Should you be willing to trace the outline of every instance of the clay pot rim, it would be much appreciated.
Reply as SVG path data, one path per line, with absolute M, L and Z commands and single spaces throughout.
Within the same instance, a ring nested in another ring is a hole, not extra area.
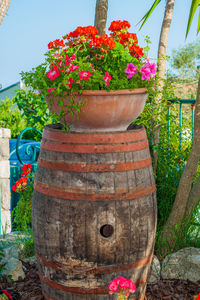
M 82 90 L 82 93 L 80 94 L 77 92 L 76 91 L 75 95 L 101 95 L 99 96 L 108 95 L 126 95 L 131 94 L 129 95 L 136 94 L 146 94 L 147 90 L 147 88 L 136 88 L 138 89 L 134 89 L 130 90 L 128 89 L 110 90 L 111 91 L 103 90 Z

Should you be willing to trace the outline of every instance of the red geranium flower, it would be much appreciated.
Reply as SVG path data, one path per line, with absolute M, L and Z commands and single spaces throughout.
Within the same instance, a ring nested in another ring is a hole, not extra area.
M 113 31 L 111 32 L 120 31 L 122 29 L 129 28 L 131 27 L 129 22 L 127 21 L 122 21 L 118 20 L 116 21 L 112 21 L 110 26 L 108 30 Z
M 27 171 L 29 168 L 31 170 L 32 167 L 30 163 L 26 164 L 24 164 L 22 168 L 23 171 Z
M 65 47 L 64 41 L 59 39 L 57 39 L 54 41 L 49 43 L 48 45 L 48 49 L 57 48 L 61 47 Z

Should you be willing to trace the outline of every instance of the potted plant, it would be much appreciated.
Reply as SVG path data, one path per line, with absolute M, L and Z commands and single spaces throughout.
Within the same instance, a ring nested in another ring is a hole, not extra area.
M 27 86 L 31 86 L 35 90 L 39 90 L 46 100 L 50 110 L 54 115 L 54 119 L 62 123 L 73 131 L 118 131 L 125 130 L 132 121 L 135 120 L 142 111 L 148 94 L 147 89 L 153 85 L 156 69 L 156 65 L 149 60 L 144 54 L 143 50 L 138 44 L 137 34 L 127 31 L 131 24 L 127 21 L 122 21 L 118 20 L 112 22 L 109 28 L 110 35 L 105 34 L 100 36 L 95 26 L 77 27 L 74 31 L 67 34 L 61 39 L 57 39 L 49 43 L 45 62 L 34 69 L 30 72 L 22 72 L 22 78 Z

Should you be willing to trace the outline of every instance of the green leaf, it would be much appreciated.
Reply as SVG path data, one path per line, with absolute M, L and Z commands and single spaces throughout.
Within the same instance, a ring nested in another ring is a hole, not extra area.
M 141 21 L 142 23 L 142 24 L 139 29 L 140 31 L 141 29 L 148 19 L 154 10 L 161 1 L 162 0 L 155 0 L 153 4 L 149 10 L 145 15 L 139 22 L 138 25 Z
M 200 29 L 200 7 L 199 10 L 199 14 L 197 28 L 197 35 L 199 33 Z
M 197 9 L 200 4 L 200 0 L 192 0 L 191 7 L 190 6 L 190 11 L 188 21 L 186 33 L 186 38 L 187 36 L 191 26 L 191 24 L 193 20 L 194 15 Z M 197 29 L 197 33 L 199 32 L 200 26 L 200 13 L 199 16 Z

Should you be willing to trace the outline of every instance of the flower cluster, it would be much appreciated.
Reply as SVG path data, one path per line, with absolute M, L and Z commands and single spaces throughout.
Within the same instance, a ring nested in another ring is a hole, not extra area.
M 22 168 L 21 178 L 20 179 L 16 181 L 15 185 L 12 186 L 12 190 L 15 192 L 19 193 L 19 199 L 17 203 L 17 205 L 14 209 L 12 213 L 14 218 L 13 220 L 15 224 L 18 231 L 27 231 L 31 225 L 32 199 L 33 191 L 34 179 L 36 174 L 33 175 L 32 168 L 31 164 L 29 162 L 28 164 L 24 164 Z
M 24 166 L 23 164 L 22 170 L 23 172 L 21 173 L 21 177 L 17 182 L 16 180 L 15 185 L 13 185 L 11 189 L 15 192 L 19 192 L 17 193 L 23 192 L 25 191 L 28 183 L 28 176 L 30 175 L 31 169 L 31 164 L 25 164 Z
M 112 294 L 116 292 L 117 292 L 118 296 L 118 299 L 127 299 L 127 297 L 131 294 L 129 293 L 134 293 L 136 290 L 136 286 L 132 281 L 121 276 L 117 278 L 113 280 L 112 280 L 108 286 L 110 290 L 109 293 Z
M 58 39 L 51 41 L 48 45 L 49 50 L 46 55 L 46 61 L 31 72 L 22 73 L 22 78 L 27 86 L 31 87 L 35 90 L 39 90 L 42 95 L 46 98 L 50 96 L 59 96 L 58 99 L 63 99 L 65 95 L 69 95 L 73 98 L 74 94 L 79 93 L 83 90 L 112 90 L 140 88 L 153 86 L 156 69 L 156 65 L 150 61 L 144 54 L 145 50 L 138 45 L 138 39 L 136 33 L 129 32 L 130 22 L 117 20 L 112 22 L 109 28 L 110 34 L 99 35 L 95 26 L 78 27 L 73 31 L 63 36 L 62 39 Z M 72 100 L 68 107 L 68 111 L 73 114 L 75 105 Z M 59 102 L 61 114 L 63 102 Z
M 10 293 L 6 290 L 1 290 L 0 293 L 0 299 L 4 299 L 5 300 L 9 299 L 13 299 L 13 298 Z
M 127 79 L 131 79 L 137 73 L 137 69 L 140 61 L 139 60 L 144 54 L 143 49 L 139 47 L 136 33 L 129 33 L 127 29 L 131 27 L 129 21 L 113 21 L 108 29 L 112 32 L 110 37 L 106 33 L 102 36 L 98 35 L 98 31 L 94 26 L 78 27 L 73 31 L 63 37 L 63 38 L 68 40 L 64 45 L 64 40 L 58 39 L 49 43 L 49 47 L 51 56 L 50 69 L 46 74 L 50 81 L 55 81 L 58 77 L 63 78 L 62 85 L 67 89 L 71 89 L 78 84 L 81 89 L 81 80 L 89 81 L 90 77 L 94 77 L 96 72 L 100 69 L 98 62 L 100 59 L 102 64 L 105 59 L 105 55 L 112 50 L 116 49 L 118 43 L 123 45 L 124 49 L 128 50 L 129 55 L 136 58 L 136 64 L 131 63 L 127 63 L 126 68 L 123 72 L 128 73 Z M 138 71 L 141 73 L 141 80 L 145 80 L 149 81 L 150 79 L 155 77 L 156 69 L 156 65 L 150 62 L 148 58 L 146 61 Z M 104 80 L 104 87 L 110 86 L 110 80 L 114 77 L 105 69 L 103 78 Z M 86 59 L 93 62 L 89 64 L 89 69 L 82 69 L 81 63 Z M 47 93 L 57 92 L 55 87 L 49 87 Z M 66 43 L 66 48 L 62 49 Z M 84 56 L 80 55 L 84 51 Z M 101 66 L 102 72 L 104 68 Z
M 195 300 L 200 300 L 200 292 L 197 296 L 193 296 Z

